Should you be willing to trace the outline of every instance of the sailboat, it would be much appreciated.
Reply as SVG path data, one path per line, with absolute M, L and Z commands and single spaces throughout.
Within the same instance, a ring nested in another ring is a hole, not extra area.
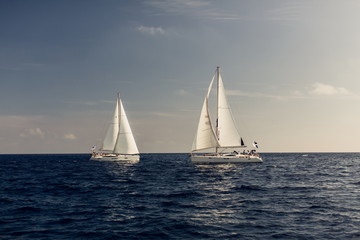
M 239 134 L 229 105 L 227 99 L 223 82 L 221 76 L 219 67 L 217 67 L 215 74 L 212 79 L 206 96 L 205 97 L 199 120 L 198 126 L 192 147 L 191 154 L 191 161 L 194 163 L 207 163 L 254 162 L 264 162 L 255 149 L 249 150 L 245 150 L 246 146 Z M 209 97 L 215 78 L 217 82 L 217 108 L 216 106 L 217 117 L 215 123 L 215 130 L 214 128 L 214 124 L 210 116 L 209 107 Z M 209 151 L 209 148 L 213 151 L 204 153 L 204 150 Z M 257 143 L 254 141 L 254 147 L 258 147 Z M 239 148 L 243 148 L 243 151 L 235 150 Z M 236 149 L 230 152 L 229 149 Z
M 119 160 L 134 161 L 139 161 L 140 157 L 138 149 L 132 132 L 130 127 L 126 113 L 119 94 L 118 94 L 115 107 L 113 116 L 107 130 L 101 146 L 100 151 L 96 151 L 96 147 L 92 147 L 92 155 L 90 160 L 110 160 L 115 161 Z

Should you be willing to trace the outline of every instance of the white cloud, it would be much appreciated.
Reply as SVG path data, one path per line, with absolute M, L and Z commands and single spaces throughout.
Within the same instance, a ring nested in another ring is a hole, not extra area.
M 136 28 L 138 29 L 137 30 L 142 33 L 147 34 L 154 35 L 161 34 L 165 34 L 165 30 L 160 27 L 152 27 L 140 26 Z
M 43 139 L 45 138 L 45 132 L 39 128 L 31 128 L 20 134 L 21 137 L 30 137 L 32 136 L 37 137 Z
M 303 97 L 304 95 L 301 91 L 297 90 L 295 90 L 291 92 L 291 96 L 298 97 Z
M 317 82 L 318 83 L 313 84 L 312 88 L 309 92 L 309 94 L 314 95 L 349 95 L 350 93 L 346 88 L 342 87 L 338 87 L 330 85 Z
M 68 133 L 64 135 L 63 138 L 67 140 L 75 140 L 78 138 L 72 133 Z
M 161 112 L 151 112 L 150 114 L 161 117 L 176 117 L 177 115 L 173 113 Z
M 75 105 L 90 106 L 90 107 L 92 106 L 96 106 L 104 104 L 114 104 L 114 101 L 108 100 L 91 101 L 72 101 L 64 100 L 66 101 L 62 101 L 67 104 Z
M 177 14 L 175 15 L 180 15 L 193 17 L 200 18 L 208 20 L 238 20 L 243 18 L 236 14 L 230 13 L 221 8 L 217 8 L 210 3 L 210 1 L 198 0 L 153 0 L 145 2 L 149 5 L 153 6 L 166 12 L 172 15 Z
M 182 96 L 188 95 L 188 92 L 182 89 L 180 89 L 176 91 L 176 94 Z
M 277 94 L 277 95 L 258 92 L 244 92 L 237 90 L 226 90 L 227 95 L 247 97 L 264 98 L 268 98 L 280 100 L 298 99 L 303 98 L 308 98 L 316 96 L 344 96 L 349 97 L 358 98 L 358 96 L 350 92 L 350 91 L 343 87 L 332 86 L 332 85 L 317 82 L 312 84 L 310 88 L 306 91 L 294 90 L 289 92 L 289 94 Z
M 48 65 L 47 64 L 41 63 L 37 63 L 33 62 L 35 63 L 21 63 L 14 65 L 0 65 L 0 69 L 2 70 L 15 71 L 25 71 L 31 69 L 39 69 L 44 68 Z
M 232 96 L 237 96 L 252 97 L 267 98 L 271 98 L 275 99 L 282 100 L 289 97 L 289 96 L 274 95 L 261 93 L 257 92 L 244 92 L 237 90 L 226 90 L 227 95 Z
M 269 20 L 278 21 L 286 21 L 284 22 L 291 21 L 296 21 L 300 19 L 301 19 L 303 10 L 306 10 L 307 7 L 305 3 L 301 2 L 286 2 L 286 0 L 283 4 L 277 7 L 271 9 L 267 11 L 268 18 Z

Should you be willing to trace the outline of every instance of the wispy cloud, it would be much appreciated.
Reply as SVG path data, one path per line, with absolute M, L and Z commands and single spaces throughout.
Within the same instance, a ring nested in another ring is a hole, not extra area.
M 309 87 L 308 90 L 300 91 L 302 90 L 293 90 L 288 93 L 290 94 L 281 94 L 277 95 L 257 92 L 244 92 L 236 90 L 228 90 L 226 91 L 228 95 L 248 97 L 261 98 L 269 98 L 279 100 L 284 100 L 295 99 L 308 98 L 318 96 L 338 96 L 359 97 L 353 94 L 347 89 L 343 87 L 332 86 L 332 85 L 316 82 Z
M 238 96 L 250 97 L 265 98 L 270 98 L 280 100 L 284 100 L 285 98 L 289 98 L 289 96 L 275 95 L 262 93 L 256 92 L 244 92 L 237 90 L 228 90 L 226 91 L 227 95 Z
M 165 34 L 165 30 L 163 28 L 159 27 L 152 27 L 140 26 L 136 28 L 138 29 L 137 30 L 142 33 L 146 34 L 153 35 Z
M 64 134 L 63 139 L 68 140 L 75 140 L 78 138 L 72 133 L 66 133 L 68 134 Z
M 64 103 L 73 105 L 77 104 L 75 105 L 91 106 L 97 106 L 103 104 L 114 104 L 114 99 L 113 101 L 107 100 L 100 100 L 98 101 L 63 101 Z
M 314 95 L 350 95 L 350 93 L 347 89 L 343 87 L 339 87 L 326 84 L 317 82 L 313 84 L 312 89 L 309 90 L 309 94 Z
M 18 63 L 20 64 L 12 65 L 0 65 L 0 70 L 13 71 L 21 71 L 34 70 L 38 70 L 45 69 L 48 65 L 49 64 L 41 63 Z
M 212 20 L 237 20 L 242 18 L 237 14 L 231 13 L 223 9 L 216 8 L 215 6 L 208 1 L 202 0 L 151 0 L 146 2 L 146 4 L 150 5 L 159 9 L 160 9 L 166 13 L 187 16 L 195 17 L 203 19 Z
M 176 117 L 177 115 L 172 113 L 164 112 L 151 112 L 150 114 L 157 116 L 164 117 Z
M 28 129 L 19 135 L 22 137 L 37 137 L 41 139 L 44 139 L 45 137 L 45 132 L 39 128 L 32 128 Z
M 181 96 L 185 96 L 188 95 L 188 92 L 182 89 L 180 89 L 176 91 L 176 94 Z
M 31 139 L 36 140 L 34 139 L 42 140 L 51 141 L 55 139 L 70 140 L 75 140 L 79 138 L 73 133 L 64 131 L 64 127 L 58 127 L 58 123 L 56 127 L 49 127 L 49 123 L 53 121 L 45 117 L 41 116 L 0 116 L 0 126 L 2 132 L 8 131 L 13 133 L 15 132 L 19 133 L 15 136 L 25 139 Z M 37 127 L 41 125 L 43 127 Z
M 284 2 L 284 4 L 278 7 L 268 10 L 266 15 L 267 19 L 275 21 L 290 22 L 299 20 L 301 17 L 301 13 L 306 7 L 306 5 L 302 2 L 297 1 L 295 2 L 287 1 L 289 2 Z

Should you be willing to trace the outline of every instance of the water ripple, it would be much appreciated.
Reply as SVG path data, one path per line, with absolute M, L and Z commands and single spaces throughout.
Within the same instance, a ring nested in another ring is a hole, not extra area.
M 89 155 L 0 155 L 0 238 L 7 239 L 360 239 L 360 207 L 358 203 L 360 198 L 360 153 L 310 153 L 306 156 L 294 153 L 263 154 L 265 160 L 264 164 L 226 164 L 192 165 L 187 154 L 143 154 L 140 163 L 125 163 L 89 161 Z

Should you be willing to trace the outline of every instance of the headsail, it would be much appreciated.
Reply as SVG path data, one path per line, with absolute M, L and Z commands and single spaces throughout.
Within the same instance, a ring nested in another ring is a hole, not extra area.
M 207 94 L 205 97 L 200 117 L 196 134 L 193 143 L 192 147 L 192 151 L 200 150 L 210 148 L 218 147 L 219 145 L 211 122 L 208 105 L 208 100 L 209 96 L 215 76 L 214 76 L 209 86 Z
M 118 100 L 120 107 L 120 123 L 118 135 L 116 144 L 114 149 L 114 153 L 131 154 L 139 154 L 139 152 L 128 121 L 123 105 L 119 97 Z
M 232 113 L 229 105 L 227 99 L 223 82 L 220 74 L 220 70 L 218 68 L 218 109 L 217 130 L 217 134 L 220 147 L 235 147 L 242 146 L 241 141 Z

